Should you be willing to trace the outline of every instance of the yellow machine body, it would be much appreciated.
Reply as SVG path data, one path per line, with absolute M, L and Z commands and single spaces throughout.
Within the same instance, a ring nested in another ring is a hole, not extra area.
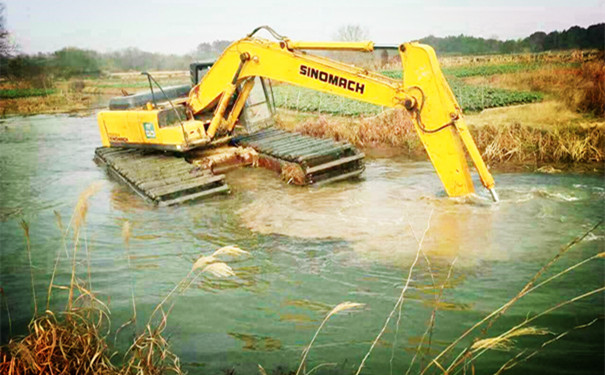
M 404 43 L 398 47 L 402 62 L 403 81 L 392 79 L 376 72 L 308 53 L 303 50 L 342 50 L 373 51 L 373 42 L 294 42 L 281 36 L 276 42 L 254 37 L 254 32 L 247 37 L 231 44 L 216 61 L 200 82 L 192 88 L 187 101 L 182 103 L 190 117 L 171 126 L 160 127 L 158 123 L 158 109 L 151 106 L 135 110 L 101 112 L 98 117 L 104 146 L 149 146 L 183 151 L 210 143 L 219 134 L 228 134 L 233 130 L 252 87 L 254 77 L 261 77 L 387 107 L 402 108 L 410 113 L 418 135 L 449 196 L 463 196 L 473 193 L 474 189 L 465 153 L 465 148 L 478 172 L 483 185 L 495 196 L 494 181 L 483 160 L 462 117 L 462 111 L 441 71 L 434 50 L 429 46 L 417 43 Z M 154 139 L 144 130 L 153 123 Z M 207 119 L 200 120 L 204 113 Z
M 138 110 L 123 110 L 103 111 L 98 114 L 98 124 L 103 146 L 108 147 L 145 147 L 176 151 L 186 151 L 199 145 L 207 143 L 208 138 L 202 121 L 192 120 L 184 120 L 168 126 L 160 126 L 161 122 L 159 116 L 161 112 L 167 110 L 151 109 L 140 109 Z

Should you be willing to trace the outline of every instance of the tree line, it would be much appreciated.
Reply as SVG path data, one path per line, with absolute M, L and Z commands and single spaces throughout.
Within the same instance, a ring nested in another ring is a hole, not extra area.
M 19 79 L 39 77 L 66 78 L 77 76 L 96 76 L 104 72 L 131 71 L 160 70 L 186 70 L 191 62 L 201 60 L 215 60 L 231 42 L 225 41 L 216 41 L 212 43 L 201 43 L 195 51 L 185 55 L 167 54 L 146 52 L 136 48 L 128 48 L 114 52 L 102 53 L 91 50 L 69 47 L 50 53 L 40 53 L 32 55 L 16 53 L 8 53 L 0 54 L 0 77 Z
M 0 78 L 33 80 L 63 78 L 78 76 L 94 76 L 106 71 L 182 70 L 186 69 L 192 61 L 216 59 L 230 43 L 230 41 L 218 40 L 211 43 L 205 42 L 199 44 L 195 50 L 188 54 L 182 55 L 154 53 L 142 51 L 136 48 L 129 48 L 113 52 L 105 53 L 70 47 L 51 53 L 42 53 L 31 55 L 19 53 L 7 43 L 8 33 L 5 29 L 0 7 Z M 535 32 L 525 39 L 501 41 L 496 39 L 486 39 L 461 35 L 442 38 L 431 36 L 421 39 L 421 41 L 434 47 L 439 54 L 480 54 L 538 52 L 553 50 L 578 49 L 605 49 L 605 22 L 584 28 L 575 26 L 561 32 L 555 31 L 549 33 Z
M 502 41 L 495 39 L 486 39 L 462 35 L 443 37 L 428 36 L 419 41 L 430 45 L 440 54 L 460 54 L 464 55 L 521 53 L 526 52 L 540 52 L 556 50 L 583 49 L 596 49 L 603 50 L 605 46 L 605 23 L 599 23 L 586 28 L 575 26 L 563 31 L 554 31 L 549 33 L 541 32 L 536 32 L 523 39 Z

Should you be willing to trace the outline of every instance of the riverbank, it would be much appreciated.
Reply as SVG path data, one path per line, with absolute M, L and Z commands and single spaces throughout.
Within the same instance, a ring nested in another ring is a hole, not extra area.
M 597 118 L 586 117 L 571 111 L 556 101 L 547 102 L 491 109 L 465 116 L 470 129 L 485 161 L 493 168 L 504 170 L 555 171 L 566 170 L 595 172 L 602 171 L 605 158 L 605 121 Z M 317 137 L 345 140 L 363 149 L 369 154 L 378 156 L 403 155 L 415 160 L 426 158 L 424 149 L 413 127 L 410 117 L 405 111 L 389 110 L 374 116 L 347 117 L 343 116 L 307 114 L 292 111 L 280 110 L 278 114 L 278 124 L 282 128 Z
M 48 82 L 0 82 L 0 118 L 12 115 L 25 115 L 71 113 L 90 113 L 105 108 L 111 97 L 131 94 L 148 89 L 148 81 L 137 72 L 127 72 L 125 73 L 113 73 L 98 77 L 78 78 Z M 189 83 L 188 72 L 183 71 L 150 72 L 162 85 L 166 86 Z
M 495 59 L 444 63 L 444 69 L 465 112 L 465 118 L 484 158 L 492 169 L 538 171 L 552 173 L 563 170 L 586 172 L 602 172 L 605 155 L 605 119 L 602 112 L 605 105 L 605 65 L 593 58 L 570 60 L 566 54 L 546 60 L 532 60 L 531 64 Z M 363 149 L 366 154 L 378 156 L 403 155 L 413 159 L 426 159 L 426 155 L 407 113 L 379 107 L 287 85 L 274 85 L 275 99 L 278 108 L 278 125 L 285 129 L 297 131 L 311 136 L 345 140 Z M 76 113 L 89 114 L 105 107 L 110 97 L 129 94 L 146 89 L 148 84 L 138 73 L 117 73 L 101 77 L 56 82 L 51 89 L 37 89 L 24 84 L 0 84 L 0 91 L 6 94 L 0 101 L 0 116 L 48 113 Z M 187 72 L 152 72 L 162 85 L 182 84 L 188 81 Z M 385 69 L 384 74 L 400 77 L 401 71 Z

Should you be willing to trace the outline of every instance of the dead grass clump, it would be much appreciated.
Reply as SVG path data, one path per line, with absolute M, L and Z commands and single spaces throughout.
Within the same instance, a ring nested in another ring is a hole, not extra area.
M 599 116 L 605 116 L 605 62 L 602 61 L 598 62 L 591 62 L 583 64 L 580 73 L 584 81 L 584 85 L 580 99 L 577 104 L 578 109 L 583 112 L 589 112 Z
M 407 111 L 396 109 L 398 110 L 387 111 L 380 115 L 362 119 L 359 131 L 359 136 L 362 144 L 371 146 L 374 145 L 385 144 L 406 149 L 409 153 L 415 153 L 421 144 L 418 139 L 411 119 Z
M 560 127 L 549 130 L 515 124 L 508 126 L 496 126 L 488 125 L 474 129 L 473 134 L 477 144 L 487 162 L 531 162 L 535 164 L 546 163 L 578 163 L 601 162 L 605 161 L 605 128 L 600 126 L 592 127 L 572 126 Z
M 51 374 L 112 374 L 117 372 L 110 360 L 111 356 L 98 324 L 89 316 L 88 312 L 72 312 L 59 320 L 49 311 L 31 322 L 29 335 L 20 340 L 11 340 L 9 344 L 2 348 L 2 353 L 0 359 L 0 374 L 26 374 L 30 373 Z
M 387 146 L 401 148 L 406 155 L 416 156 L 424 154 L 422 146 L 415 132 L 414 126 L 408 113 L 403 110 L 395 109 L 386 111 L 376 116 L 356 118 L 329 116 L 322 115 L 306 119 L 295 127 L 294 130 L 307 135 L 322 138 L 331 138 L 337 141 L 346 141 L 360 147 L 376 147 Z
M 112 352 L 106 339 L 110 331 L 109 308 L 90 291 L 90 257 L 88 257 L 88 282 L 77 277 L 77 259 L 78 251 L 83 245 L 88 255 L 85 227 L 89 199 L 99 190 L 99 184 L 93 184 L 81 194 L 68 227 L 65 231 L 59 214 L 55 212 L 62 235 L 63 249 L 67 255 L 67 241 L 71 239 L 71 280 L 68 286 L 54 284 L 54 277 L 62 251 L 58 252 L 50 282 L 47 310 L 38 316 L 34 285 L 33 265 L 29 256 L 35 311 L 26 337 L 13 337 L 8 344 L 0 347 L 0 374 L 18 375 L 25 374 L 150 374 L 157 375 L 169 373 L 181 374 L 179 357 L 170 351 L 169 344 L 164 335 L 169 312 L 173 305 L 171 297 L 185 290 L 200 278 L 222 278 L 236 275 L 233 270 L 223 259 L 232 259 L 250 254 L 236 246 L 224 246 L 210 255 L 200 257 L 193 265 L 189 272 L 156 307 L 151 314 L 143 332 L 136 334 L 134 341 L 124 356 L 121 365 L 113 365 L 112 359 L 116 353 Z M 69 290 L 65 310 L 56 314 L 48 309 L 52 289 Z M 126 221 L 122 228 L 122 235 L 126 248 L 126 255 L 129 259 L 128 249 L 131 236 L 130 223 Z M 136 322 L 136 308 L 133 290 L 132 295 L 133 317 L 116 331 L 116 337 L 122 329 Z M 30 255 L 29 226 L 23 220 L 22 224 L 26 240 L 26 250 Z M 0 297 L 5 300 L 4 291 L 0 287 Z
M 354 121 L 352 118 L 331 116 L 327 115 L 320 115 L 307 118 L 302 122 L 296 125 L 293 130 L 303 134 L 318 138 L 329 138 L 338 141 L 345 141 L 359 146 L 360 142 L 358 137 L 360 125 L 358 121 Z
M 128 353 L 129 358 L 120 370 L 119 374 L 135 374 L 158 375 L 169 373 L 182 374 L 179 357 L 170 351 L 169 344 L 163 335 L 167 320 L 167 315 L 163 313 L 163 318 L 156 328 L 152 328 L 149 324 L 146 327 L 145 331 L 136 337 Z
M 555 126 L 522 125 L 508 117 L 497 113 L 493 116 L 487 117 L 471 126 L 471 131 L 484 158 L 489 163 L 529 163 L 535 166 L 546 163 L 599 163 L 605 161 L 605 127 L 598 123 L 590 125 L 579 123 L 559 123 Z M 307 135 L 323 138 L 331 138 L 338 141 L 347 141 L 359 147 L 393 147 L 401 150 L 402 154 L 412 158 L 425 157 L 425 152 L 407 112 L 400 110 L 392 110 L 376 116 L 357 119 L 333 116 L 320 116 L 307 118 L 297 125 L 294 130 Z M 559 108 L 549 104 L 549 106 L 540 106 L 536 111 Z M 512 113 L 522 113 L 530 109 L 524 108 Z
M 594 114 L 601 117 L 605 115 L 605 61 L 594 60 L 585 62 L 580 67 L 549 67 L 542 69 L 488 77 L 475 77 L 464 80 L 470 84 L 488 84 L 492 86 L 509 89 L 529 91 L 537 91 L 549 94 L 565 103 L 570 108 L 577 112 Z
M 281 168 L 281 176 L 282 180 L 283 180 L 289 184 L 300 185 L 306 185 L 306 176 L 304 172 L 301 167 L 297 164 L 293 163 L 285 163 Z
M 220 148 L 209 149 L 195 152 L 191 155 L 190 160 L 193 164 L 201 168 L 210 170 L 214 173 L 220 173 L 226 170 L 246 165 L 250 165 L 254 166 L 258 164 L 259 155 L 253 148 L 247 147 L 218 147 Z
M 559 100 L 547 100 L 542 102 L 506 107 L 490 108 L 477 113 L 469 114 L 465 116 L 465 120 L 471 129 L 489 124 L 497 126 L 509 126 L 516 123 L 529 126 L 550 130 L 559 127 L 566 127 L 573 124 L 589 126 L 601 124 L 605 125 L 605 122 L 594 121 L 573 110 L 566 104 Z

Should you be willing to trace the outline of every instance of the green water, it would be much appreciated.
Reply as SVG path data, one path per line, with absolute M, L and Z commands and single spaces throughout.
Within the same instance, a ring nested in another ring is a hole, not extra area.
M 227 175 L 233 194 L 175 208 L 152 208 L 114 181 L 92 162 L 94 148 L 100 143 L 95 117 L 38 116 L 10 118 L 0 121 L 0 280 L 8 305 L 0 304 L 1 342 L 5 343 L 11 334 L 24 333 L 33 311 L 29 268 L 23 232 L 18 222 L 23 218 L 30 223 L 35 282 L 40 306 L 44 306 L 49 278 L 57 251 L 61 254 L 57 283 L 67 285 L 70 271 L 53 211 L 59 212 L 67 224 L 80 192 L 93 182 L 102 180 L 102 188 L 90 201 L 85 236 L 90 255 L 92 289 L 111 307 L 112 341 L 116 329 L 132 316 L 130 292 L 134 288 L 140 332 L 154 306 L 188 273 L 194 260 L 224 245 L 237 244 L 252 255 L 230 263 L 238 276 L 220 281 L 200 279 L 175 299 L 165 333 L 189 373 L 222 374 L 233 368 L 237 374 L 258 374 L 258 363 L 270 373 L 296 371 L 301 352 L 330 308 L 343 301 L 366 303 L 364 309 L 332 317 L 309 354 L 309 369 L 321 363 L 335 364 L 318 369 L 317 374 L 353 374 L 398 299 L 417 250 L 416 240 L 430 223 L 423 247 L 437 285 L 443 283 L 451 266 L 453 270 L 437 309 L 430 353 L 432 357 L 474 323 L 510 299 L 565 244 L 603 218 L 605 191 L 603 175 L 496 173 L 495 177 L 502 202 L 492 205 L 483 192 L 471 200 L 446 199 L 429 162 L 412 162 L 397 158 L 368 160 L 364 179 L 320 188 L 286 187 L 271 171 L 244 168 Z M 537 320 L 532 324 L 559 334 L 600 317 L 591 327 L 573 331 L 508 372 L 513 373 L 603 373 L 604 354 L 603 294 L 599 293 Z M 426 259 L 421 257 L 413 272 L 397 329 L 397 312 L 368 361 L 363 374 L 402 374 L 406 371 L 435 306 L 435 292 Z M 517 302 L 483 337 L 494 336 L 553 305 L 604 285 L 604 261 L 598 258 Z M 476 363 L 477 374 L 490 374 L 523 349 L 529 354 L 555 335 L 518 338 L 511 352 L 489 352 Z M 551 275 L 604 249 L 605 229 L 599 228 L 560 260 L 546 275 Z M 123 222 L 131 222 L 130 268 L 121 235 Z M 125 348 L 134 335 L 134 327 L 128 327 L 117 336 L 118 348 Z M 87 279 L 86 255 L 81 251 L 78 276 Z M 52 299 L 56 309 L 63 305 L 67 294 L 59 289 Z M 479 333 L 464 340 L 456 352 L 469 345 Z

